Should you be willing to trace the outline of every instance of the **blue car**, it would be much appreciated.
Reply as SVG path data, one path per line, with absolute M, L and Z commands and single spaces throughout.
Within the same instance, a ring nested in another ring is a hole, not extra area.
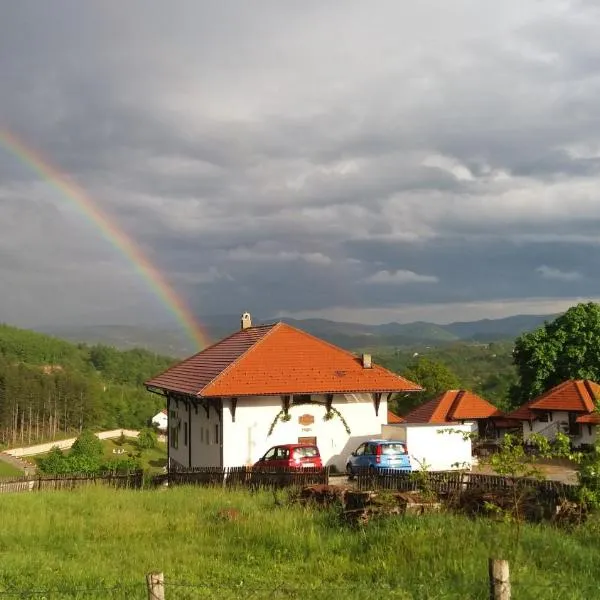
M 365 471 L 376 472 L 382 469 L 392 469 L 400 471 L 409 472 L 412 470 L 410 459 L 407 450 L 406 445 L 402 442 L 390 440 L 371 440 L 361 444 L 347 459 L 346 470 L 349 477 L 351 478 L 360 471 Z

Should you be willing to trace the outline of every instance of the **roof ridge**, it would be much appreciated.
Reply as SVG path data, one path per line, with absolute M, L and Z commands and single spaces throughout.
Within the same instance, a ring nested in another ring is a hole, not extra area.
M 460 402 L 466 393 L 466 389 L 461 389 L 457 390 L 448 390 L 447 393 L 455 393 L 456 395 L 450 407 L 446 414 L 446 417 L 452 420 Z
M 359 361 L 359 357 L 354 353 L 323 339 L 283 321 L 281 321 L 277 324 L 292 329 L 295 331 L 300 333 L 306 337 L 310 338 L 321 344 L 341 353 L 345 354 Z M 371 369 L 375 369 L 387 372 L 402 379 L 406 379 L 405 377 L 375 363 L 372 363 Z M 419 391 L 418 389 L 413 391 Z M 419 386 L 422 390 L 421 386 Z
M 265 339 L 269 337 L 272 333 L 281 323 L 276 323 L 271 325 L 263 325 L 252 327 L 242 331 L 247 331 L 250 329 L 266 328 L 271 330 L 268 332 L 253 343 L 233 361 L 232 361 L 211 380 L 204 385 L 197 393 L 199 397 L 203 390 L 212 385 L 220 378 L 230 370 L 233 366 L 237 365 L 240 360 L 245 357 Z M 231 335 L 239 333 L 241 331 L 238 331 Z
M 584 403 L 586 408 L 589 412 L 594 412 L 596 409 L 596 396 L 591 386 L 592 381 L 586 378 L 583 382 L 583 385 L 589 397 L 584 399 Z

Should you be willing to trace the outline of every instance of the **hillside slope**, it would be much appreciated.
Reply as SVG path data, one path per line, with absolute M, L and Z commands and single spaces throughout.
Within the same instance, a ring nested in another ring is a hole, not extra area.
M 357 349 L 367 347 L 403 347 L 419 345 L 436 345 L 461 341 L 476 341 L 484 343 L 501 340 L 512 340 L 521 333 L 535 329 L 554 316 L 516 315 L 507 318 L 460 322 L 443 325 L 422 321 L 410 323 L 390 323 L 378 325 L 332 321 L 327 319 L 253 318 L 254 322 L 258 324 L 275 322 L 281 320 L 321 338 L 348 349 Z M 191 354 L 194 350 L 184 332 L 170 329 L 135 326 L 100 325 L 80 327 L 44 327 L 44 331 L 77 342 L 102 343 L 124 349 L 138 347 L 168 355 L 182 357 Z M 210 339 L 216 341 L 235 331 L 239 326 L 239 316 L 233 315 L 201 316 L 203 328 Z
M 0 446 L 29 444 L 77 432 L 83 427 L 100 428 L 141 428 L 164 404 L 160 397 L 148 393 L 142 386 L 143 381 L 172 364 L 173 360 L 138 348 L 123 352 L 107 346 L 95 346 L 77 345 L 46 335 L 0 324 Z

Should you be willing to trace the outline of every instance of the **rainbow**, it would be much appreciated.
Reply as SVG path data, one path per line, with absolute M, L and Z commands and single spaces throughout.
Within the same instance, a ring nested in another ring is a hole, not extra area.
M 111 245 L 126 257 L 139 274 L 146 282 L 161 302 L 172 314 L 183 328 L 198 350 L 208 345 L 208 337 L 184 300 L 176 292 L 163 275 L 152 263 L 137 244 L 121 229 L 115 219 L 102 211 L 85 190 L 50 162 L 8 130 L 0 128 L 0 146 L 51 185 L 82 214 L 88 219 Z

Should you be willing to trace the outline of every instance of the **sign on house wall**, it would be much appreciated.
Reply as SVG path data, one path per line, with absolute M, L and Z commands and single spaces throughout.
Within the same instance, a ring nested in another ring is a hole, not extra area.
M 310 425 L 314 424 L 315 420 L 314 416 L 310 414 L 304 414 L 298 417 L 298 423 L 303 426 L 306 427 L 310 426 Z

